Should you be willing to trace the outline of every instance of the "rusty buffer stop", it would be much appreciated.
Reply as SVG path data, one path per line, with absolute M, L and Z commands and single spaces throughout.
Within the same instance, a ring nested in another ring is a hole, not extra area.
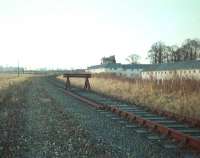
M 85 89 L 90 90 L 90 87 L 89 78 L 91 78 L 91 74 L 86 73 L 82 74 L 76 73 L 66 73 L 62 75 L 64 76 L 63 77 L 67 78 L 66 83 L 66 87 L 64 88 L 69 89 L 70 89 L 70 78 L 85 78 L 84 90 Z

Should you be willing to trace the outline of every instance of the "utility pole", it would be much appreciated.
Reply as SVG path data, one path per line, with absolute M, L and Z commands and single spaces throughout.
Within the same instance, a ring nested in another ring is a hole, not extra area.
M 19 69 L 19 59 L 18 62 L 18 71 L 17 69 L 18 73 L 18 78 L 20 74 Z

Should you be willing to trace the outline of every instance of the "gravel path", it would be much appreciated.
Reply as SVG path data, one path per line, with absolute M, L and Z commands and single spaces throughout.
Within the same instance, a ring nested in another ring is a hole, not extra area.
M 31 90 L 28 94 L 28 104 L 26 116 L 26 123 L 25 130 L 26 128 L 26 133 L 25 137 L 27 138 L 26 142 L 26 146 L 28 150 L 24 153 L 24 158 L 31 158 L 35 157 L 40 158 L 50 158 L 48 157 L 57 158 L 62 158 L 87 157 L 110 157 L 110 153 L 102 145 L 97 142 L 94 143 L 89 134 L 86 130 L 84 130 L 71 114 L 64 110 L 64 105 L 58 103 L 53 97 L 49 96 L 48 91 L 48 84 L 47 87 L 42 79 L 33 80 L 33 85 Z

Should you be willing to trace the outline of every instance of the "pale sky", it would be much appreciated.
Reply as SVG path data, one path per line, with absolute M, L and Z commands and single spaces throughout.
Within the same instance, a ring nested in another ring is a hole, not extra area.
M 148 62 L 145 60 L 148 51 L 153 43 L 160 40 L 168 44 L 175 44 L 180 45 L 182 41 L 188 38 L 200 38 L 200 0 L 0 0 L 0 65 L 17 65 L 18 59 L 22 67 L 33 68 L 45 67 L 52 68 L 85 68 L 88 66 L 99 64 L 102 56 L 116 55 L 117 62 L 126 63 L 125 58 L 129 55 L 134 53 L 139 54 L 142 58 L 141 62 Z

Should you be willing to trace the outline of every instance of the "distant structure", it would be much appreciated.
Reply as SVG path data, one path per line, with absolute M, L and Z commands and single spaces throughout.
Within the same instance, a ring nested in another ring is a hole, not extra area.
M 20 67 L 10 67 L 12 66 L 6 67 L 0 66 L 0 73 L 17 73 L 19 70 L 20 73 L 24 73 L 24 68 Z
M 105 64 L 97 65 L 89 67 L 88 67 L 87 71 L 91 73 L 113 73 L 120 76 L 124 76 L 133 78 L 137 78 L 141 76 L 141 72 L 143 71 L 144 67 L 146 67 L 149 65 L 147 64 L 123 64 L 125 65 L 118 63 L 114 64 L 108 63 L 110 64 Z
M 107 57 L 103 57 L 101 60 L 101 64 L 116 64 L 116 60 L 114 54 L 113 56 Z
M 151 64 L 126 64 L 116 63 L 115 56 L 112 56 L 108 57 L 104 57 L 101 59 L 101 63 L 100 65 L 96 65 L 94 66 L 88 67 L 87 72 L 94 73 L 113 73 L 117 75 L 130 77 L 133 78 L 137 78 L 141 76 L 141 72 L 144 68 L 145 67 L 149 66 Z
M 121 76 L 125 76 L 131 78 L 153 79 L 164 80 L 180 78 L 181 79 L 185 78 L 196 79 L 200 80 L 200 60 L 192 60 L 188 61 L 178 62 L 173 63 L 155 64 L 124 64 L 116 63 L 116 61 L 113 63 L 107 63 L 108 61 L 103 62 L 101 65 L 97 65 L 89 67 L 88 66 L 87 72 L 94 73 L 112 73 Z

